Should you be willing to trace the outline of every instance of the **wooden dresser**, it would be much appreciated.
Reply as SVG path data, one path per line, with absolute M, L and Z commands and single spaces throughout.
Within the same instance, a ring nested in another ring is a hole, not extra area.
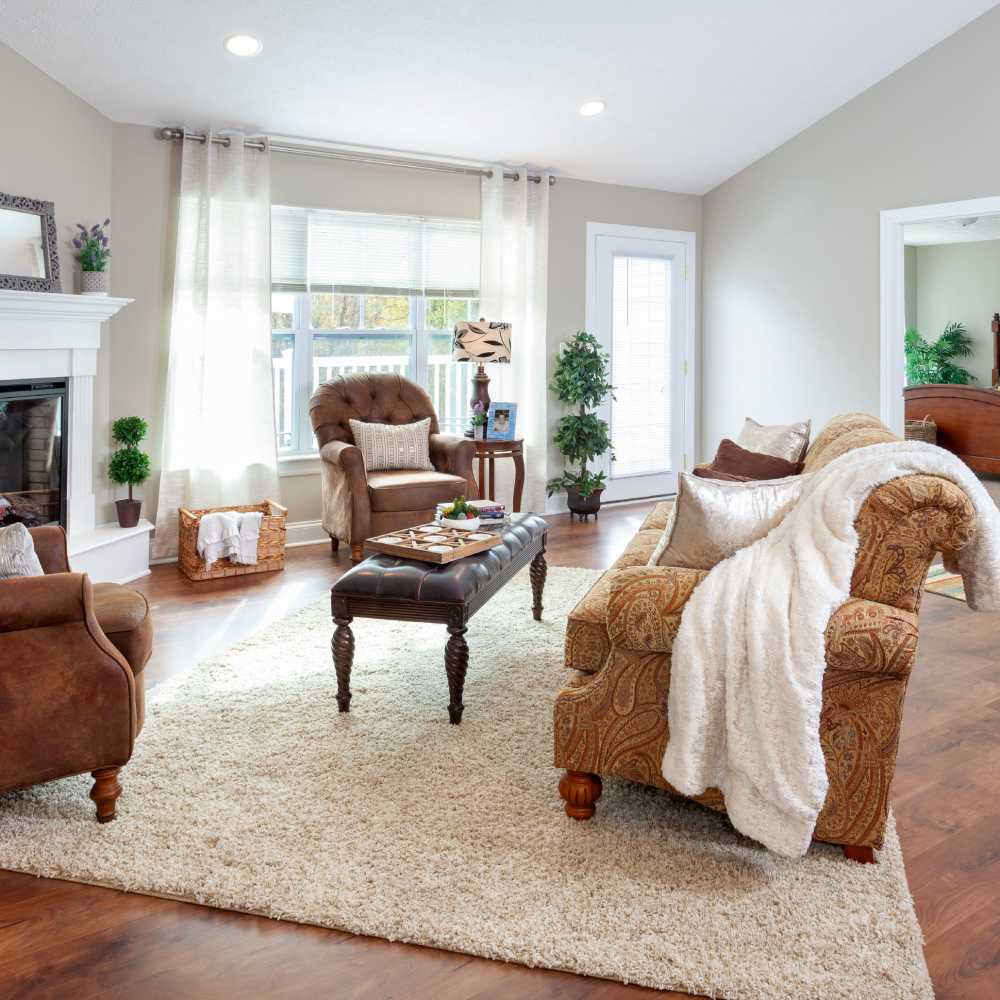
M 976 472 L 1000 474 L 1000 390 L 962 385 L 912 385 L 904 389 L 905 419 L 922 419 L 929 416 L 938 426 L 938 445 L 954 453 Z

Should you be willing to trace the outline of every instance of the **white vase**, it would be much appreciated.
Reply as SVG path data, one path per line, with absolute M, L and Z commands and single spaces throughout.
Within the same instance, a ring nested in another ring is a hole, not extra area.
M 80 271 L 80 289 L 82 295 L 104 296 L 108 295 L 108 271 Z

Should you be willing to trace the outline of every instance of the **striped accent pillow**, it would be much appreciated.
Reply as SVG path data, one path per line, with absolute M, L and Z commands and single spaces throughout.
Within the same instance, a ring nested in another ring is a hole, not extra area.
M 0 579 L 19 577 L 42 576 L 44 572 L 34 548 L 33 540 L 27 528 L 22 523 L 17 523 L 0 528 Z
M 418 470 L 433 471 L 429 453 L 430 417 L 413 423 L 396 425 L 372 423 L 351 419 L 349 423 L 355 444 L 361 450 L 367 472 L 389 470 Z

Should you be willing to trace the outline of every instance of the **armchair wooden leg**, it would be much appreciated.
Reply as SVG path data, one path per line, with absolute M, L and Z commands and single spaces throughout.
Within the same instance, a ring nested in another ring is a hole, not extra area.
M 842 845 L 842 849 L 846 858 L 860 863 L 871 864 L 878 864 L 874 849 L 870 846 L 860 846 Z
M 104 823 L 114 820 L 116 816 L 116 801 L 122 792 L 122 788 L 117 779 L 120 771 L 119 767 L 97 769 L 91 773 L 94 781 L 90 796 L 96 805 L 97 822 Z
M 591 773 L 567 770 L 559 783 L 560 796 L 564 800 L 566 815 L 577 820 L 587 820 L 594 815 L 595 805 L 602 793 L 602 782 L 599 776 Z
M 353 564 L 357 564 L 364 558 L 363 553 L 363 547 L 361 544 L 351 545 L 351 559 Z
M 339 538 L 335 536 L 331 536 L 330 540 L 331 544 L 331 551 L 333 556 L 336 556 L 338 554 L 340 542 Z

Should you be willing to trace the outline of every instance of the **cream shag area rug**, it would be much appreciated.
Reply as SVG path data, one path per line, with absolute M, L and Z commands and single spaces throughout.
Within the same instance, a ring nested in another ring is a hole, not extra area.
M 598 977 L 730 998 L 926 998 L 932 993 L 894 828 L 876 867 L 848 862 L 835 847 L 815 846 L 801 862 L 784 861 L 734 832 L 723 816 L 649 788 L 609 779 L 594 820 L 582 824 L 564 817 L 552 761 L 552 700 L 567 676 L 561 662 L 565 616 L 598 574 L 587 570 L 551 568 L 546 586 L 544 623 L 532 622 L 527 573 L 514 580 L 472 620 L 463 723 L 448 725 L 443 626 L 357 620 L 352 713 L 337 713 L 328 601 L 319 602 L 151 692 L 144 732 L 124 776 L 117 821 L 103 826 L 94 821 L 88 778 L 71 778 L 0 797 L 0 867 L 193 900 L 199 903 Z

